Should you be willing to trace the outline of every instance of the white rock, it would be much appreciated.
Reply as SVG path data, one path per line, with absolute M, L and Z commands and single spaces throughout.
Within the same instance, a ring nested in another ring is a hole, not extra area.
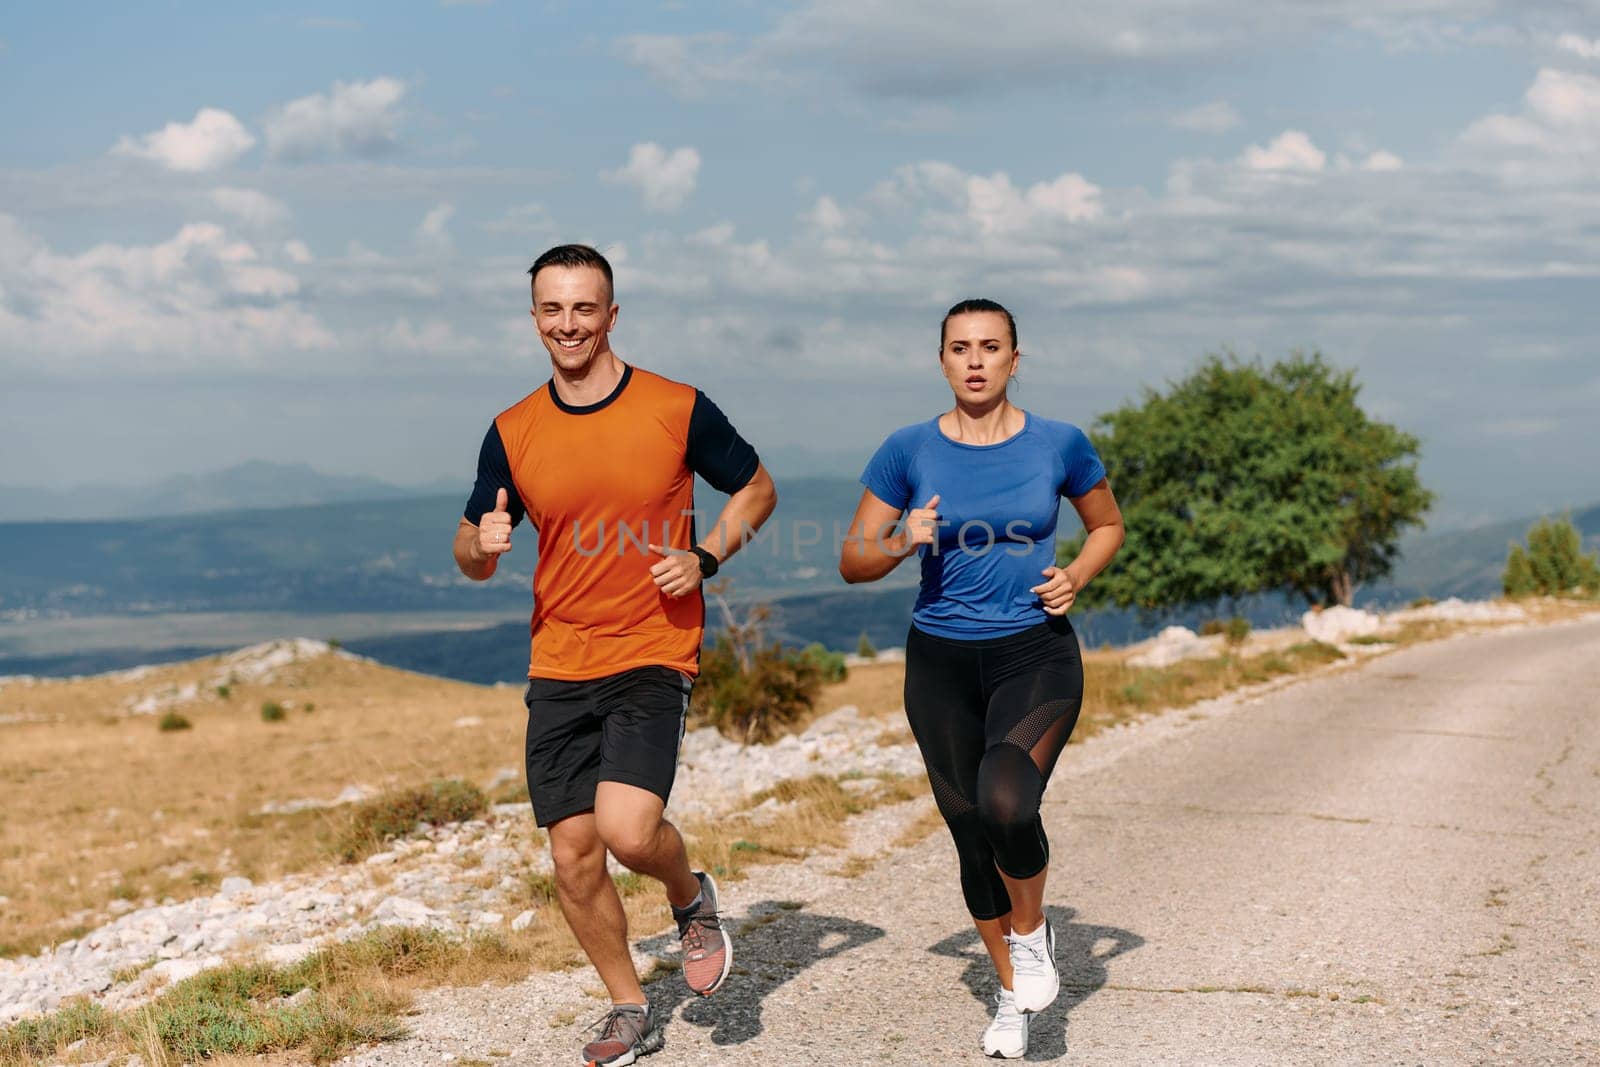
M 1170 626 L 1165 628 L 1140 652 L 1130 657 L 1127 662 L 1129 666 L 1145 668 L 1161 668 L 1187 659 L 1215 657 L 1221 651 L 1216 643 L 1205 640 L 1186 627 Z
M 395 851 L 388 851 L 374 854 L 368 857 L 365 861 L 365 865 L 371 867 L 387 866 L 395 863 L 399 857 Z
M 498 926 L 503 920 L 503 916 L 500 912 L 486 911 L 474 912 L 470 920 L 471 925 L 485 927 Z
M 537 916 L 534 910 L 528 909 L 518 914 L 511 922 L 511 927 L 513 931 L 520 932 L 530 927 L 535 921 Z
M 1347 641 L 1355 637 L 1374 634 L 1382 624 L 1378 616 L 1362 610 L 1336 605 L 1319 611 L 1311 610 L 1303 614 L 1301 621 L 1302 626 L 1314 640 L 1335 644 Z
M 250 879 L 239 876 L 233 876 L 223 879 L 220 888 L 220 894 L 225 897 L 232 897 L 249 890 L 254 886 Z
M 261 958 L 265 962 L 278 967 L 292 965 L 315 951 L 316 945 L 304 942 L 296 942 L 290 944 L 270 945 L 261 950 Z
M 411 898 L 392 896 L 384 899 L 374 911 L 374 918 L 380 920 L 397 920 L 403 922 L 422 923 L 438 913 L 420 901 Z
M 175 984 L 193 976 L 205 969 L 202 963 L 196 960 L 170 959 L 161 962 L 150 968 L 151 972 L 167 980 L 168 983 Z
M 474 727 L 482 725 L 483 720 L 477 716 L 462 716 L 453 721 L 453 726 L 458 729 Z

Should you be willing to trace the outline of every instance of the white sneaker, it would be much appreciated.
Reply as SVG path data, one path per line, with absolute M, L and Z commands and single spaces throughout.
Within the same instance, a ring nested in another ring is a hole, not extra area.
M 997 1008 L 996 1013 L 983 1035 L 982 1048 L 986 1056 L 1003 1058 L 1021 1058 L 1027 1050 L 1029 1021 L 1027 1016 L 1016 1009 L 1013 991 L 1002 989 L 996 997 Z
M 1056 999 L 1059 991 L 1059 977 L 1055 962 L 1055 940 L 1051 923 L 1047 919 L 1037 930 L 1027 935 L 1006 935 L 1013 972 L 1013 988 L 1017 1011 L 1027 1013 L 1043 1011 Z

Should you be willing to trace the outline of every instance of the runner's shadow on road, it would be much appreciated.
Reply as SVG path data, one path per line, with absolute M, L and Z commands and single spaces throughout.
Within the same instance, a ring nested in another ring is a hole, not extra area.
M 688 992 L 680 972 L 675 971 L 645 986 L 654 1019 L 669 1020 L 682 1005 L 681 1020 L 711 1032 L 710 1039 L 715 1045 L 739 1045 L 762 1033 L 762 1003 L 769 994 L 817 963 L 848 952 L 884 936 L 882 928 L 845 918 L 808 913 L 787 901 L 764 901 L 751 907 L 748 918 L 733 928 L 734 963 L 726 984 L 710 998 L 701 998 Z M 660 956 L 676 940 L 671 932 L 639 942 L 639 949 Z
M 1106 984 L 1108 977 L 1107 961 L 1144 944 L 1143 937 L 1120 928 L 1074 923 L 1075 909 L 1047 906 L 1045 911 L 1055 930 L 1061 987 L 1059 998 L 1045 1011 L 1031 1016 L 1027 1060 L 1055 1060 L 1066 1053 L 1066 1030 L 1071 1012 Z M 937 955 L 969 961 L 960 981 L 990 1011 L 999 988 L 992 962 L 975 929 L 970 927 L 933 945 L 929 951 Z

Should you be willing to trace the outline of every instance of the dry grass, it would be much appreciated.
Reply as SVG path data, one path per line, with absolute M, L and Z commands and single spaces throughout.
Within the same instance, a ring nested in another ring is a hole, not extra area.
M 11 898 L 0 915 L 0 957 L 29 953 L 107 920 L 113 900 L 139 904 L 211 893 L 225 876 L 239 874 L 259 881 L 325 864 L 349 814 L 339 809 L 270 816 L 255 814 L 264 804 L 306 797 L 331 798 L 347 785 L 406 786 L 452 776 L 480 783 L 519 761 L 525 715 L 516 691 L 472 686 L 329 656 L 286 667 L 270 685 L 233 681 L 226 699 L 207 689 L 203 699 L 177 707 L 194 729 L 161 733 L 157 716 L 127 714 L 126 705 L 151 692 L 213 677 L 219 669 L 216 659 L 163 667 L 132 681 L 109 676 L 0 687 L 0 894 Z M 286 722 L 263 723 L 258 709 L 270 700 L 288 709 Z M 452 723 L 469 714 L 482 724 L 458 730 Z M 307 699 L 315 700 L 315 714 L 303 711 Z
M 904 664 L 898 661 L 885 661 L 851 668 L 845 680 L 824 686 L 815 706 L 818 711 L 825 712 L 847 705 L 855 705 L 864 717 L 885 717 L 898 716 L 903 708 Z
M 839 848 L 847 842 L 847 818 L 883 805 L 914 799 L 928 792 L 923 778 L 885 776 L 857 780 L 871 784 L 863 789 L 848 788 L 838 779 L 818 774 L 807 778 L 786 780 L 751 797 L 745 811 L 706 822 L 687 823 L 682 828 L 695 863 L 722 879 L 739 880 L 753 866 L 802 858 L 820 848 Z M 769 799 L 776 802 L 776 807 L 757 812 Z

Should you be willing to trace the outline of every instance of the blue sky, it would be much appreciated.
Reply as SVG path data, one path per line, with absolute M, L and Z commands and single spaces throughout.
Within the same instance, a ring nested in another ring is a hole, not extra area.
M 29 5 L 0 16 L 0 485 L 142 482 L 261 457 L 414 484 L 458 476 L 465 490 L 487 420 L 549 376 L 527 315 L 526 263 L 552 242 L 590 240 L 615 258 L 622 315 L 613 344 L 625 358 L 705 387 L 781 473 L 855 469 L 884 434 L 948 403 L 933 357 L 943 307 L 982 294 L 1014 307 L 1023 337 L 1022 406 L 1082 424 L 1222 348 L 1272 357 L 1312 346 L 1358 372 L 1369 409 L 1422 437 L 1424 479 L 1441 493 L 1437 526 L 1600 501 L 1600 313 L 1600 3 L 1595 0 L 1304 0 L 1285 4 L 1135 0 L 1119 3 L 815 0 L 792 4 L 657 4 Z

